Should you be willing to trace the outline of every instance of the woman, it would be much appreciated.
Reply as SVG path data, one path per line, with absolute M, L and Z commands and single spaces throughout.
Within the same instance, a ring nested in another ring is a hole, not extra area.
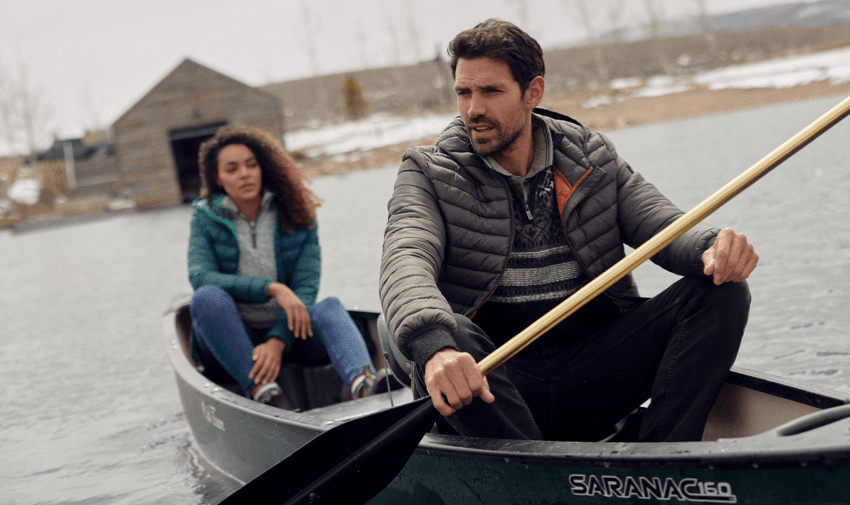
M 193 321 L 192 348 L 197 360 L 210 370 L 224 369 L 254 400 L 288 409 L 292 408 L 277 382 L 283 359 L 306 363 L 320 362 L 329 356 L 336 370 L 357 398 L 370 394 L 380 385 L 363 339 L 346 310 L 336 298 L 328 298 L 316 303 L 320 274 L 320 250 L 317 237 L 316 213 L 317 197 L 304 185 L 302 175 L 281 145 L 261 130 L 242 126 L 225 126 L 200 146 L 201 197 L 194 204 L 188 260 L 189 279 L 195 291 L 190 307 Z

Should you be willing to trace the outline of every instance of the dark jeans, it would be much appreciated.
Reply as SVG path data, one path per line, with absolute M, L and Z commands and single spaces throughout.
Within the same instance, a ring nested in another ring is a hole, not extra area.
M 610 321 L 584 339 L 542 338 L 512 358 L 502 367 L 488 375 L 488 382 L 496 400 L 492 405 L 477 399 L 454 414 L 437 422 L 441 430 L 469 436 L 504 438 L 591 441 L 607 436 L 615 424 L 651 397 L 639 434 L 640 441 L 685 441 L 700 440 L 709 413 L 736 357 L 748 318 L 750 295 L 746 282 L 715 285 L 708 279 L 686 277 L 679 280 L 663 292 Z M 472 354 L 477 362 L 496 349 L 495 345 L 479 326 L 463 316 L 456 314 L 459 327 L 455 339 L 460 350 Z M 418 394 L 425 394 L 422 364 L 417 366 L 415 385 Z

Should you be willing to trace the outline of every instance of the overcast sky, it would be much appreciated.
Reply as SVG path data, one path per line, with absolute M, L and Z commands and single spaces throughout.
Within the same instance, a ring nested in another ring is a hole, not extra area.
M 23 68 L 31 89 L 37 90 L 42 104 L 46 130 L 63 137 L 80 136 L 85 129 L 109 125 L 187 57 L 252 86 L 328 73 L 432 59 L 438 50 L 445 55 L 445 46 L 456 33 L 492 16 L 520 24 L 546 48 L 575 43 L 587 35 L 574 10 L 574 0 L 151 0 L 129 1 L 99 0 L 0 0 L 0 70 L 19 78 Z M 707 0 L 709 14 L 789 2 L 784 0 Z M 663 0 L 663 16 L 670 19 L 697 12 L 699 0 Z M 645 0 L 627 0 L 621 23 L 646 23 Z M 611 27 L 610 15 L 597 9 L 596 25 L 601 33 Z M 315 59 L 308 56 L 311 39 L 315 47 Z

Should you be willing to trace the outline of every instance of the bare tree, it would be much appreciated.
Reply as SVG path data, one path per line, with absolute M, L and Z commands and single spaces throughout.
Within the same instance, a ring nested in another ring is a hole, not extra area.
M 384 10 L 386 17 L 385 21 L 386 25 L 386 32 L 390 40 L 390 47 L 391 63 L 394 65 L 399 65 L 402 59 L 401 52 L 401 47 L 397 24 L 391 7 L 385 4 Z
M 698 10 L 698 23 L 702 32 L 705 36 L 707 47 L 707 51 L 709 55 L 714 55 L 716 52 L 716 38 L 710 27 L 708 20 L 707 5 L 708 0 L 694 0 Z
M 408 43 L 410 50 L 414 62 L 418 62 L 422 60 L 422 44 L 418 18 L 415 9 L 417 4 L 417 0 L 409 0 L 404 4 L 406 21 L 408 33 Z
M 307 52 L 310 63 L 311 71 L 313 76 L 318 76 L 320 71 L 317 48 L 317 42 L 319 30 L 318 23 L 314 23 L 311 14 L 309 6 L 309 0 L 301 0 L 300 5 L 301 9 L 302 25 L 305 37 L 305 43 L 307 47 Z
M 86 115 L 87 128 L 90 130 L 99 130 L 103 127 L 95 100 L 92 88 L 91 83 L 87 83 L 79 95 Z
M 707 0 L 694 0 L 698 10 L 698 23 L 700 27 L 701 31 L 706 32 L 709 30 L 708 24 L 707 7 Z
M 6 146 L 6 150 L 11 152 L 15 151 L 17 142 L 16 136 L 17 126 L 15 123 L 14 110 L 15 106 L 13 86 L 11 77 L 0 61 L 0 129 L 3 133 L 3 140 Z
M 644 0 L 644 4 L 647 12 L 649 23 L 650 37 L 654 39 L 659 37 L 661 23 L 663 19 L 663 7 L 662 0 Z
M 22 130 L 25 136 L 27 149 L 30 154 L 35 153 L 38 142 L 38 138 L 42 132 L 45 125 L 45 118 L 46 110 L 42 100 L 40 91 L 29 82 L 27 68 L 22 59 L 19 62 L 19 70 L 18 107 L 18 112 L 20 119 Z
M 625 0 L 608 0 L 605 7 L 608 18 L 609 27 L 609 31 L 612 41 L 617 42 L 622 41 L 622 22 L 625 9 Z
M 13 152 L 19 152 L 23 151 L 29 154 L 34 154 L 41 139 L 44 135 L 48 113 L 47 109 L 41 98 L 40 90 L 30 82 L 27 68 L 22 57 L 19 57 L 17 73 L 13 73 L 0 64 L 0 127 L 4 132 L 3 137 L 7 150 Z
M 670 66 L 666 58 L 659 38 L 661 34 L 661 26 L 664 17 L 663 10 L 663 0 L 644 0 L 644 4 L 646 9 L 649 25 L 649 36 L 651 40 L 651 44 L 653 56 L 656 61 L 657 68 L 651 70 L 657 72 L 665 72 Z
M 603 84 L 608 83 L 608 70 L 604 60 L 601 44 L 597 37 L 594 24 L 588 4 L 588 0 L 575 0 L 575 5 L 579 13 L 583 25 L 594 54 L 598 77 Z
M 368 102 L 358 81 L 354 74 L 348 74 L 344 80 L 340 91 L 343 107 L 343 113 L 351 120 L 358 120 L 368 116 Z
M 361 68 L 369 68 L 370 62 L 368 47 L 368 41 L 361 22 L 358 21 L 356 28 L 357 28 L 356 34 L 357 38 L 359 54 L 360 64 Z
M 520 26 L 524 31 L 530 31 L 529 23 L 528 8 L 528 4 L 527 0 L 515 0 L 517 8 L 518 17 L 518 21 L 516 24 Z

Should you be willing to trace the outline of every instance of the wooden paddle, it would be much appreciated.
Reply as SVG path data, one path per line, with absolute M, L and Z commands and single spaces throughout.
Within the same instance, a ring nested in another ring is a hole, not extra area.
M 228 505 L 245 503 L 262 504 L 362 504 L 368 501 L 388 485 L 401 470 L 438 415 L 429 396 L 410 403 L 389 409 L 341 424 L 320 435 L 221 502 Z M 482 375 L 488 374 L 651 257 L 834 125 L 850 114 L 850 97 L 848 97 L 707 199 L 695 207 L 527 328 L 477 364 Z

